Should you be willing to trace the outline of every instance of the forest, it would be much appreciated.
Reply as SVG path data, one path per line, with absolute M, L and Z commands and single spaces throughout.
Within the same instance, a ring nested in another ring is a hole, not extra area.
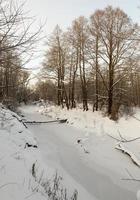
M 39 97 L 48 100 L 53 101 L 58 105 L 63 107 L 66 106 L 68 110 L 76 107 L 78 103 L 82 103 L 84 112 L 88 110 L 89 104 L 93 106 L 93 111 L 103 110 L 112 119 L 118 119 L 118 113 L 127 113 L 131 112 L 131 107 L 140 107 L 140 67 L 139 63 L 140 43 L 140 27 L 130 19 L 124 11 L 118 8 L 114 8 L 109 6 L 103 10 L 96 10 L 88 19 L 83 16 L 81 16 L 73 21 L 71 25 L 66 31 L 62 31 L 60 27 L 57 25 L 50 37 L 46 42 L 47 46 L 43 62 L 43 67 L 40 74 L 42 81 L 39 81 L 37 85 L 37 89 Z
M 131 107 L 140 107 L 140 68 L 139 64 L 140 42 L 140 26 L 132 21 L 122 9 L 109 6 L 102 10 L 97 10 L 88 18 L 81 16 L 73 21 L 71 25 L 64 31 L 57 25 L 52 33 L 45 42 L 46 48 L 47 49 L 44 53 L 44 58 L 40 67 L 40 71 L 37 76 L 39 80 L 33 89 L 29 85 L 30 74 L 25 66 L 30 59 L 30 55 L 34 48 L 34 44 L 41 39 L 39 35 L 43 29 L 42 25 L 35 33 L 31 34 L 30 30 L 33 19 L 26 17 L 23 9 L 23 5 L 16 7 L 12 1 L 10 5 L 1 1 L 0 6 L 0 30 L 1 39 L 0 37 L 1 48 L 0 55 L 1 59 L 0 72 L 0 98 L 3 103 L 12 104 L 20 103 L 23 101 L 42 99 L 52 101 L 58 105 L 70 109 L 74 109 L 77 105 L 82 103 L 84 112 L 88 110 L 89 104 L 93 106 L 93 111 L 103 110 L 110 118 L 116 120 L 120 113 L 127 113 L 131 112 Z

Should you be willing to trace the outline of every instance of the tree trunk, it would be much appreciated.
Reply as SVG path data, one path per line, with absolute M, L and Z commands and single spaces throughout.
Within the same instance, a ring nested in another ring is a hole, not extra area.
M 97 34 L 96 39 L 96 81 L 95 85 L 96 95 L 96 99 L 95 108 L 97 112 L 98 110 L 98 106 L 99 102 L 98 95 L 99 97 L 99 92 L 98 79 L 98 42 L 99 38 Z

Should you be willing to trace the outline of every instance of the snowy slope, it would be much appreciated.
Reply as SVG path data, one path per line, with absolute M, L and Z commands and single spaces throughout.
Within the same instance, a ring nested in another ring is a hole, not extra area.
M 35 163 L 40 169 L 37 171 L 42 170 L 43 166 L 40 156 L 39 150 L 37 149 L 37 145 L 36 141 L 31 133 L 26 129 L 22 123 L 17 120 L 21 119 L 14 113 L 6 109 L 0 104 L 0 199 L 7 200 L 20 200 L 28 198 L 30 196 L 30 200 L 42 200 L 47 198 L 40 193 L 43 192 L 43 188 L 39 187 L 38 183 L 35 180 L 32 174 L 33 166 Z M 38 193 L 36 188 L 40 188 Z M 32 145 L 29 148 L 28 145 Z
M 45 200 L 49 199 L 47 193 L 48 195 L 48 190 L 51 190 L 53 186 L 53 179 L 58 178 L 59 180 L 59 176 L 54 176 L 56 175 L 55 168 L 51 167 L 51 168 L 44 164 L 42 160 L 41 156 L 36 140 L 33 135 L 23 124 L 19 116 L 0 105 L 0 200 L 20 200 L 24 199 L 37 200 Z M 60 182 L 60 189 L 62 189 L 63 185 L 62 186 Z M 61 196 L 61 193 L 56 195 Z

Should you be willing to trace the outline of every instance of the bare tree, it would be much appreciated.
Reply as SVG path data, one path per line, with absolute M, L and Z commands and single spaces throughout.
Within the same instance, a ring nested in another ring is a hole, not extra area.
M 135 43 L 136 42 L 132 39 L 134 35 L 137 28 L 137 25 L 132 23 L 128 16 L 121 10 L 119 8 L 113 9 L 113 8 L 109 6 L 99 14 L 102 21 L 102 25 L 99 28 L 101 40 L 103 44 L 103 46 L 100 52 L 100 56 L 106 64 L 106 65 L 108 69 L 108 115 L 112 115 L 113 111 L 113 105 L 114 89 L 115 87 L 123 77 L 123 76 L 116 80 L 115 73 L 122 68 L 124 63 L 127 58 L 133 55 L 136 49 Z
M 34 19 L 32 18 L 27 17 L 27 13 L 24 13 L 24 4 L 22 4 L 18 5 L 14 0 L 7 1 L 9 0 L 1 0 L 0 3 L 0 69 L 1 73 L 0 78 L 0 95 L 1 101 L 2 101 L 9 98 L 15 98 L 16 96 L 16 92 L 18 89 L 19 85 L 19 81 L 21 77 L 21 70 L 23 73 L 24 64 L 29 60 L 30 54 L 34 47 L 35 43 L 35 42 L 39 41 L 39 36 L 42 27 L 39 27 L 35 33 L 31 33 L 31 27 L 33 23 Z M 23 58 L 25 59 L 26 57 L 26 61 L 24 60 L 23 62 Z
M 99 108 L 99 56 L 100 40 L 100 36 L 99 27 L 101 26 L 100 11 L 96 11 L 93 15 L 91 15 L 90 19 L 90 23 L 89 28 L 91 36 L 91 40 L 90 40 L 92 47 L 90 45 L 90 49 L 92 56 L 91 54 L 91 58 L 95 64 L 93 64 L 95 67 L 95 104 L 93 104 L 93 111 L 94 109 L 94 105 L 97 112 Z
M 83 106 L 83 110 L 88 110 L 87 89 L 86 71 L 86 44 L 88 39 L 87 30 L 87 22 L 86 18 L 82 17 L 79 17 L 75 22 L 74 26 L 77 39 L 78 49 L 78 64 L 80 75 L 81 84 L 82 94 Z
M 64 42 L 63 38 L 63 34 L 59 26 L 56 26 L 56 27 L 51 38 L 49 39 L 48 43 L 50 47 L 46 53 L 45 59 L 43 63 L 44 66 L 43 71 L 48 78 L 57 81 L 57 103 L 58 105 L 62 105 L 63 108 L 64 106 L 64 99 L 67 107 L 67 109 L 69 109 L 68 98 L 67 92 L 65 88 L 65 57 L 66 51 Z

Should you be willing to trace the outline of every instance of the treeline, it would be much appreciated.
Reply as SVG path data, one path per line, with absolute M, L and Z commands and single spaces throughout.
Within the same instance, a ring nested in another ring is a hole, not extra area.
M 108 7 L 103 10 L 98 10 L 91 15 L 89 19 L 82 16 L 72 22 L 71 26 L 65 32 L 61 30 L 59 26 L 57 26 L 47 42 L 47 50 L 44 59 L 42 73 L 42 82 L 39 81 L 37 89 L 39 92 L 42 98 L 52 100 L 63 107 L 65 106 L 69 109 L 75 108 L 77 103 L 82 102 L 83 106 L 83 110 L 87 111 L 89 103 L 93 105 L 93 111 L 98 110 L 105 109 L 108 115 L 113 119 L 117 119 L 120 110 L 128 111 L 130 107 L 136 106 L 140 106 L 140 76 L 139 49 L 140 33 L 139 26 L 132 21 L 122 9 L 109 7 Z
M 0 102 L 1 102 L 7 105 L 15 104 L 17 101 L 21 101 L 25 100 L 25 95 L 27 98 L 27 85 L 29 78 L 29 74 L 24 65 L 30 60 L 32 49 L 33 51 L 33 45 L 37 42 L 40 31 L 40 28 L 34 33 L 31 32 L 31 27 L 34 19 L 27 16 L 27 13 L 24 13 L 24 4 L 18 5 L 18 2 L 13 0 L 1 0 L 0 3 Z

